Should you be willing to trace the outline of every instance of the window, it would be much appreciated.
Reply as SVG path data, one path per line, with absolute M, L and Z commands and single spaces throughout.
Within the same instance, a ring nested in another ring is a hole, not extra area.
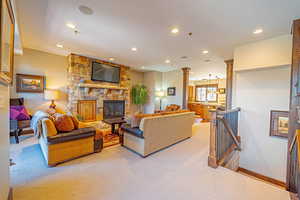
M 205 101 L 212 102 L 217 102 L 217 95 L 218 85 L 214 85 L 216 84 L 212 85 L 200 85 L 196 86 L 196 101 L 205 102 Z

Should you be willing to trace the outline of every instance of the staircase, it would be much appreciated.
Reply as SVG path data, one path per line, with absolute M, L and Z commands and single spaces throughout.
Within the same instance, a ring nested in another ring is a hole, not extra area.
M 222 166 L 232 170 L 237 171 L 239 167 L 239 151 L 241 151 L 241 145 L 240 138 L 238 135 L 238 125 L 240 108 L 224 111 L 219 110 L 211 111 L 211 116 L 212 116 L 211 120 L 210 135 L 210 148 L 208 160 L 208 164 L 210 167 L 217 168 L 218 166 Z

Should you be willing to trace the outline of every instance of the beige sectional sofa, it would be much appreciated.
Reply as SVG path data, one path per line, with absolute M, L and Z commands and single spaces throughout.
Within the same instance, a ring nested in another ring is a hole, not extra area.
M 153 153 L 176 143 L 188 138 L 192 137 L 192 126 L 194 122 L 194 112 L 186 112 L 182 113 L 164 115 L 147 117 L 142 119 L 139 128 L 138 127 L 136 135 L 129 130 L 123 129 L 124 138 L 123 139 L 123 145 L 129 149 L 145 157 Z

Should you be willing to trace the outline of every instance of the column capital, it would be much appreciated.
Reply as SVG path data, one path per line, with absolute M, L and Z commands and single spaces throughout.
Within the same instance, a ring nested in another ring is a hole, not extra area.
M 188 72 L 192 69 L 189 67 L 183 67 L 182 70 L 184 72 Z
M 234 61 L 234 59 L 231 59 L 223 61 L 228 65 L 231 65 L 229 64 L 233 65 Z

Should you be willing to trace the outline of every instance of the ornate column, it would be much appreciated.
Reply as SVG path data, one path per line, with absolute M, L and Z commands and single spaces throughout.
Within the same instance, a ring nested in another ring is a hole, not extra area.
M 226 102 L 226 110 L 230 110 L 232 107 L 232 98 L 233 82 L 233 68 L 234 60 L 232 59 L 230 60 L 226 60 L 225 62 L 227 66 L 226 71 Z
M 182 67 L 183 75 L 183 103 L 182 105 L 183 109 L 187 109 L 188 96 L 188 92 L 189 78 L 189 71 L 192 69 L 188 67 L 184 67 L 183 69 Z

